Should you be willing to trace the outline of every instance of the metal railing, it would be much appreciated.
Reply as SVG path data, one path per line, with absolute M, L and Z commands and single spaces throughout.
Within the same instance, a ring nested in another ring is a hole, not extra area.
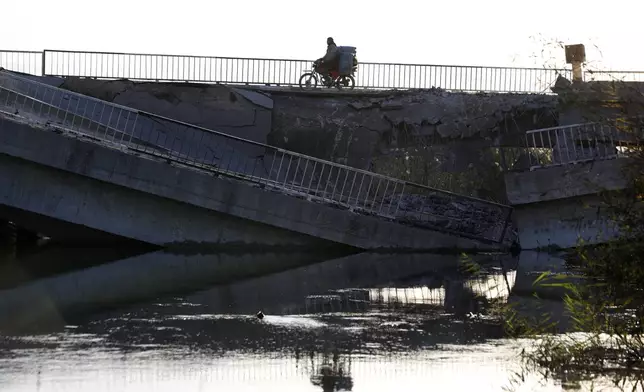
M 81 77 L 107 79 L 119 79 L 250 85 L 298 86 L 300 76 L 312 66 L 312 60 L 242 58 L 202 56 L 46 50 L 42 52 L 7 52 L 7 59 L 0 58 L 0 68 L 42 76 Z M 477 92 L 481 91 L 490 92 L 542 93 L 549 92 L 559 74 L 569 78 L 571 71 L 563 69 L 413 64 L 385 63 L 368 63 L 361 63 L 355 76 L 356 87 L 367 89 L 422 89 L 439 88 L 454 91 Z M 34 58 L 28 57 L 23 53 L 30 53 Z
M 364 214 L 369 214 L 396 221 L 471 238 L 496 242 L 502 241 L 512 212 L 511 207 L 424 186 L 300 154 L 153 114 L 118 105 L 61 89 L 4 71 L 0 71 L 0 107 L 10 108 L 11 112 L 33 121 L 84 135 L 117 148 L 126 148 L 253 183 L 275 191 L 310 200 L 339 206 Z
M 44 55 L 44 73 L 53 76 L 75 76 L 95 78 L 122 78 L 134 80 L 175 81 L 236 84 L 290 86 L 298 85 L 300 76 L 311 67 L 311 60 L 301 60 L 240 58 L 172 55 L 67 51 L 45 50 Z M 375 89 L 426 89 L 434 87 L 448 90 L 469 91 L 521 92 L 545 92 L 554 82 L 559 74 L 568 74 L 566 70 L 531 68 L 406 64 L 385 63 L 360 63 L 356 78 L 356 87 Z
M 35 75 L 42 76 L 42 68 L 44 61 L 44 53 L 35 51 L 14 51 L 0 50 L 0 67 L 11 71 L 25 73 Z
M 250 85 L 298 86 L 300 76 L 311 67 L 312 60 L 247 58 L 156 54 L 47 50 L 42 52 L 12 51 L 2 50 L 0 54 L 0 67 L 14 71 L 27 73 L 39 76 L 83 77 L 105 79 L 119 79 Z M 478 66 L 412 64 L 361 62 L 356 76 L 356 87 L 368 89 L 421 89 L 440 88 L 451 91 L 480 92 L 548 93 L 559 75 L 571 80 L 571 70 L 564 69 Z M 644 81 L 644 71 L 605 71 L 585 70 L 583 80 L 590 81 L 597 80 Z
M 526 131 L 525 141 L 530 162 L 530 171 L 539 168 L 601 160 L 611 159 L 628 156 L 629 150 L 638 146 L 641 139 L 643 122 L 638 118 L 620 124 L 592 123 L 578 124 Z
M 604 71 L 586 70 L 584 73 L 584 81 L 608 81 L 631 82 L 644 82 L 644 71 Z
M 0 67 L 14 71 L 28 73 L 40 76 L 69 76 L 108 79 L 119 79 L 250 85 L 298 86 L 300 76 L 311 67 L 312 60 L 247 58 L 179 55 L 103 52 L 46 50 L 42 52 L 0 51 Z M 368 89 L 421 89 L 440 88 L 453 91 L 480 92 L 548 93 L 559 75 L 571 80 L 571 70 L 565 69 L 477 66 L 377 63 L 360 63 L 356 77 L 356 87 Z M 644 71 L 602 71 L 586 70 L 583 77 L 585 81 L 599 80 L 644 81 Z

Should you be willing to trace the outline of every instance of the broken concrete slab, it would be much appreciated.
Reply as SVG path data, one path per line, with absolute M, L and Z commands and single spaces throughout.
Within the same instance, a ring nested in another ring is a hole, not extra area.
M 231 87 L 231 90 L 242 96 L 254 104 L 269 110 L 273 110 L 273 100 L 269 95 L 259 92 L 246 89 L 242 89 Z
M 227 86 L 178 83 L 143 83 L 127 81 L 103 81 L 75 78 L 67 78 L 61 87 L 76 92 L 192 124 L 262 143 L 266 143 L 266 139 L 271 130 L 272 122 L 272 99 L 259 93 L 244 92 L 240 89 L 233 89 Z

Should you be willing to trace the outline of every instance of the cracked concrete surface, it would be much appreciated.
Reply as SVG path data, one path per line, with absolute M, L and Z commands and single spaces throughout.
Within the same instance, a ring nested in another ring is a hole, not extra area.
M 266 137 L 271 130 L 272 104 L 269 97 L 253 92 L 241 91 L 227 86 L 178 83 L 141 83 L 125 80 L 109 81 L 74 78 L 67 78 L 60 87 L 97 98 L 196 125 L 255 141 L 265 143 Z M 262 96 L 256 97 L 250 94 Z
M 530 94 L 486 94 L 450 93 L 439 89 L 403 92 L 393 92 L 388 95 L 340 95 L 336 96 L 304 94 L 292 91 L 268 93 L 219 85 L 207 85 L 183 83 L 146 83 L 123 80 L 109 81 L 74 78 L 67 78 L 61 86 L 63 88 L 197 125 L 306 154 L 362 168 L 368 168 L 370 159 L 391 149 L 444 144 L 459 141 L 483 142 L 487 145 L 518 145 L 518 136 L 527 130 L 557 125 L 557 96 Z
M 558 125 L 557 97 L 533 94 L 485 94 L 451 93 L 439 89 L 401 92 L 329 95 L 292 91 L 274 91 L 270 94 L 249 88 L 240 89 L 228 86 L 181 83 L 155 83 L 121 80 L 113 81 L 67 78 L 60 87 L 77 92 L 252 140 L 327 160 L 476 196 L 487 197 L 480 184 L 454 187 L 453 182 L 463 183 L 473 179 L 487 178 L 495 171 L 496 159 L 493 147 L 517 147 L 522 145 L 525 130 Z M 405 153 L 427 163 L 421 173 L 396 170 L 391 168 L 405 165 Z M 253 160 L 260 152 L 243 150 L 242 145 L 234 147 Z M 449 181 L 434 182 L 428 181 L 446 173 L 451 176 Z
M 269 143 L 320 157 L 367 169 L 372 158 L 397 148 L 441 145 L 458 141 L 466 141 L 489 146 L 506 144 L 517 145 L 519 140 L 517 136 L 530 129 L 557 125 L 556 97 L 541 95 L 487 94 L 450 93 L 439 90 L 413 92 L 399 92 L 383 97 L 361 97 L 351 96 L 323 97 L 274 94 L 275 107 L 272 130 L 269 136 Z

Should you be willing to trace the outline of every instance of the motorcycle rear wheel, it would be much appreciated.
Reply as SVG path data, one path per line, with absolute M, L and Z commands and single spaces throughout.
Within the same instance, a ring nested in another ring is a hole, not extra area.
M 342 76 L 337 79 L 336 84 L 337 88 L 340 90 L 348 89 L 349 90 L 353 90 L 355 87 L 355 79 L 350 75 L 345 75 L 347 76 Z

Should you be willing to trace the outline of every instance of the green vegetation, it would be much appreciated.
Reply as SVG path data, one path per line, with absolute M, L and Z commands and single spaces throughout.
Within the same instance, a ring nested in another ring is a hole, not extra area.
M 530 374 L 539 374 L 545 379 L 559 380 L 566 389 L 579 389 L 581 381 L 595 380 L 598 376 L 612 381 L 613 387 L 622 390 L 644 390 L 644 151 L 641 147 L 644 137 L 644 111 L 644 88 L 628 83 L 615 81 L 606 83 L 585 83 L 559 95 L 563 106 L 576 106 L 585 112 L 586 121 L 603 123 L 618 127 L 626 135 L 621 138 L 628 146 L 623 149 L 629 158 L 625 173 L 631 184 L 627 190 L 604 192 L 602 196 L 603 205 L 619 228 L 619 238 L 599 246 L 593 246 L 580 242 L 577 248 L 566 256 L 570 274 L 544 273 L 533 282 L 534 293 L 546 291 L 561 293 L 565 314 L 563 320 L 545 312 L 529 312 L 538 316 L 530 316 L 516 305 L 499 301 L 490 305 L 490 311 L 502 322 L 506 336 L 531 342 L 521 354 L 522 370 L 511 380 L 509 390 L 516 390 Z M 473 183 L 483 179 L 475 176 L 459 185 L 476 189 L 479 185 Z M 462 264 L 470 274 L 477 274 L 477 266 L 467 259 Z M 547 151 L 537 151 L 543 161 L 548 159 Z M 411 166 L 407 173 L 423 172 Z M 494 187 L 499 182 L 486 178 Z
M 593 246 L 582 243 L 567 257 L 573 276 L 544 273 L 534 282 L 534 286 L 562 290 L 566 314 L 571 324 L 566 335 L 552 334 L 560 320 L 553 320 L 545 314 L 539 319 L 528 320 L 509 304 L 503 310 L 503 319 L 508 335 L 512 337 L 525 337 L 536 339 L 532 349 L 522 352 L 523 371 L 541 373 L 544 377 L 565 380 L 573 375 L 576 380 L 593 379 L 599 375 L 609 377 L 619 389 L 644 390 L 644 210 L 642 200 L 644 193 L 644 152 L 640 149 L 642 138 L 642 123 L 638 120 L 604 117 L 603 122 L 622 125 L 622 130 L 629 133 L 635 141 L 628 152 L 630 157 L 625 174 L 630 181 L 630 188 L 622 191 L 603 192 L 602 201 L 619 228 L 619 238 L 609 243 Z M 519 374 L 516 378 L 521 379 L 525 374 Z

